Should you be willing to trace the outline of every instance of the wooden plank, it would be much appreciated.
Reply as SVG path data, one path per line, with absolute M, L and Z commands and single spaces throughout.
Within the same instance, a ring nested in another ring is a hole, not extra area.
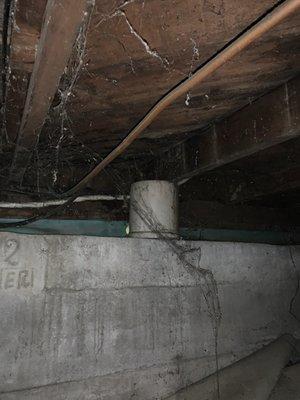
M 226 119 L 215 124 L 205 131 L 198 134 L 162 155 L 156 162 L 156 177 L 171 180 L 181 184 L 195 176 L 210 171 L 227 164 L 244 158 L 275 145 L 289 140 L 300 135 L 300 75 L 298 77 L 259 99 Z
M 90 0 L 48 0 L 47 2 L 43 24 L 34 65 L 28 89 L 20 127 L 18 135 L 17 145 L 10 173 L 10 180 L 20 182 L 24 173 L 24 167 L 22 167 L 30 157 L 37 139 L 45 122 L 51 104 L 59 85 L 60 79 L 67 65 L 72 53 L 73 46 L 81 26 L 92 4 Z
M 289 231 L 292 227 L 296 225 L 297 217 L 299 222 L 299 209 L 284 209 L 261 207 L 230 205 L 226 205 L 216 202 L 191 200 L 179 203 L 180 227 L 184 228 L 195 229 L 220 229 L 241 230 L 264 231 Z M 51 219 L 95 220 L 114 221 L 127 221 L 129 217 L 129 211 L 128 207 L 124 207 L 124 201 L 101 201 L 97 202 L 75 203 L 66 209 L 51 217 Z M 0 218 L 27 218 L 36 215 L 36 209 L 2 209 L 0 205 Z M 17 200 L 22 201 L 21 195 Z M 24 198 L 24 202 L 28 201 L 28 198 Z M 16 194 L 12 199 L 16 199 Z M 50 206 L 47 211 L 51 209 Z
M 300 210 L 296 208 L 285 209 L 264 207 L 226 204 L 222 204 L 216 201 L 187 200 L 179 203 L 179 226 L 192 229 L 222 229 L 262 231 L 277 231 L 275 230 L 289 231 L 292 227 L 297 226 L 300 216 Z
M 180 191 L 182 200 L 196 200 L 219 201 L 225 204 L 269 204 L 271 207 L 276 206 L 281 206 L 281 194 L 285 193 L 284 197 L 292 195 L 295 201 L 291 202 L 291 207 L 297 201 L 295 195 L 300 189 L 300 137 L 298 137 L 259 152 L 253 155 L 204 174 L 195 177 L 182 186 Z
M 231 193 L 230 200 L 231 203 L 245 203 L 257 200 L 261 198 L 269 195 L 273 195 L 279 193 L 288 192 L 295 189 L 300 188 L 300 165 L 293 168 L 264 175 L 258 176 L 254 176 L 238 185 L 235 191 Z

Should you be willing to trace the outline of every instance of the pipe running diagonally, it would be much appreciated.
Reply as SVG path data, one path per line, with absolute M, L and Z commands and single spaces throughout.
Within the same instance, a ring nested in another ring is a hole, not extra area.
M 110 153 L 88 174 L 78 183 L 63 194 L 69 196 L 81 190 L 86 184 L 89 181 L 102 171 L 109 164 L 126 150 L 157 117 L 161 112 L 175 101 L 181 96 L 186 94 L 194 87 L 204 80 L 223 65 L 245 49 L 264 34 L 277 25 L 300 8 L 300 0 L 286 0 L 284 3 L 277 7 L 265 17 L 228 46 L 192 75 L 177 86 L 162 98 L 145 116 L 138 124 L 114 150 Z

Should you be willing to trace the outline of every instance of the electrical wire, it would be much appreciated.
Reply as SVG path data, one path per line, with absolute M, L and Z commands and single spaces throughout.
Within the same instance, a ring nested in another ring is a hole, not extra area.
M 51 200 L 43 201 L 21 202 L 0 202 L 0 209 L 37 209 L 55 206 L 58 205 L 63 205 L 64 200 L 59 199 L 55 200 Z M 98 194 L 100 195 L 92 195 L 80 196 L 75 199 L 74 203 L 90 202 L 97 201 L 123 201 L 127 200 L 130 196 L 116 195 L 104 195 Z
M 34 216 L 27 219 L 25 219 L 21 221 L 8 223 L 0 223 L 0 229 L 13 228 L 25 226 L 35 222 L 42 219 L 47 219 L 63 210 L 69 205 L 70 205 L 76 200 L 78 196 L 74 195 L 68 199 L 62 204 L 58 206 L 51 210 L 42 212 Z

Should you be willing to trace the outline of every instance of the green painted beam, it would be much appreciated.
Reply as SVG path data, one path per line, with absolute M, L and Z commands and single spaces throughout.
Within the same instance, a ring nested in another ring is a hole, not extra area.
M 15 228 L 5 229 L 5 231 L 23 234 L 42 235 L 75 235 L 105 237 L 127 237 L 126 230 L 128 223 L 125 221 L 86 220 L 52 220 L 41 220 L 26 226 L 19 228 Z M 229 229 L 196 229 L 182 228 L 179 235 L 185 240 L 195 240 L 237 242 L 260 243 L 279 244 L 300 244 L 300 228 L 293 232 L 271 231 L 227 230 Z M 1 222 L 13 222 L 18 221 L 18 219 L 0 219 Z

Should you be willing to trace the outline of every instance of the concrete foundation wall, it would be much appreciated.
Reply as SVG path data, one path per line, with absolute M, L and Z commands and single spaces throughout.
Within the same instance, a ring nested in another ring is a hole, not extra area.
M 295 333 L 297 323 L 288 311 L 297 286 L 295 266 L 288 247 L 266 245 L 198 242 L 177 242 L 176 246 L 156 240 L 53 236 L 22 236 L 1 233 L 0 238 L 0 358 L 0 400 L 35 399 L 83 400 L 160 399 L 182 387 L 214 372 L 216 367 L 215 358 L 216 353 L 214 323 L 203 294 L 207 295 L 199 272 L 200 268 L 212 271 L 217 282 L 222 314 L 219 330 L 217 350 L 220 368 L 244 356 L 285 332 Z M 297 256 L 295 247 L 292 252 Z

